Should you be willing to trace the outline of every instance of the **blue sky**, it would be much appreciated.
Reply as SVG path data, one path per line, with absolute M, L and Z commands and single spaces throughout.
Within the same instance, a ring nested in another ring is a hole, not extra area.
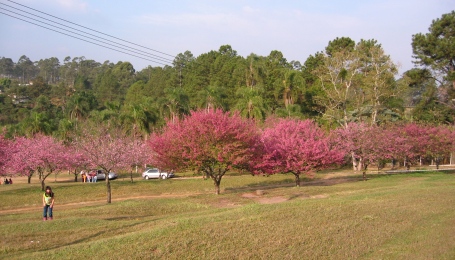
M 167 54 L 174 55 L 190 50 L 195 56 L 217 49 L 222 45 L 228 44 L 241 55 L 245 57 L 252 53 L 266 56 L 273 50 L 281 51 L 288 61 L 296 60 L 304 63 L 308 56 L 324 49 L 330 41 L 338 37 L 349 37 L 357 42 L 361 39 L 376 39 L 395 63 L 401 65 L 401 72 L 412 68 L 412 35 L 418 33 L 427 33 L 432 21 L 455 9 L 455 0 L 351 0 L 347 1 L 327 0 L 310 1 L 284 0 L 180 0 L 147 1 L 131 0 L 126 1 L 112 0 L 13 0 L 15 2 L 87 27 Z M 26 55 L 33 61 L 56 56 L 62 64 L 66 55 L 72 58 L 81 56 L 101 62 L 108 60 L 115 63 L 119 61 L 130 61 L 137 71 L 149 66 L 162 66 L 156 63 L 120 53 L 65 36 L 7 16 L 0 13 L 0 56 L 11 58 L 16 62 L 21 55 Z M 8 8 L 5 4 L 31 11 L 6 0 L 0 0 L 0 8 Z

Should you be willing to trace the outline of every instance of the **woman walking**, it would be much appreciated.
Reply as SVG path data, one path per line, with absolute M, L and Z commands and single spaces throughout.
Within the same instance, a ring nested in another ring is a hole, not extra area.
M 50 220 L 54 219 L 53 218 L 53 211 L 54 199 L 55 197 L 50 186 L 47 186 L 45 191 L 43 195 L 43 221 Z

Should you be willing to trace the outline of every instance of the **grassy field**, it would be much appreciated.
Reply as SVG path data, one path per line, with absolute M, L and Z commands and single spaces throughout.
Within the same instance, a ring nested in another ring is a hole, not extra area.
M 40 183 L 25 184 L 25 180 L 17 179 L 14 185 L 0 185 L 0 259 L 223 259 L 455 259 L 455 175 L 443 173 L 424 173 L 381 175 L 371 174 L 368 181 L 361 181 L 361 175 L 319 173 L 314 180 L 305 180 L 299 188 L 293 186 L 295 181 L 291 175 L 259 176 L 227 176 L 221 181 L 222 195 L 215 195 L 212 181 L 200 178 L 178 178 L 166 180 L 140 180 L 137 176 L 132 184 L 127 177 L 112 181 L 112 204 L 106 204 L 105 183 L 76 183 L 66 176 L 50 177 L 47 184 L 52 186 L 56 196 L 56 202 L 53 221 L 42 221 Z

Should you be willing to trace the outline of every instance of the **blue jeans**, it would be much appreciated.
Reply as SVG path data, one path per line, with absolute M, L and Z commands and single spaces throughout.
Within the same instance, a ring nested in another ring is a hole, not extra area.
M 43 208 L 43 217 L 47 218 L 48 213 L 49 215 L 49 217 L 53 217 L 53 208 L 49 206 L 51 205 L 45 205 Z

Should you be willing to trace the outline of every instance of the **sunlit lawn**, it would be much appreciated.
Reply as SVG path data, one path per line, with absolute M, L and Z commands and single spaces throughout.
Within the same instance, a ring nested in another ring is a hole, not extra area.
M 112 181 L 112 204 L 106 204 L 105 183 L 76 183 L 60 178 L 50 178 L 47 184 L 52 186 L 56 195 L 55 220 L 43 222 L 41 216 L 41 191 L 36 179 L 31 185 L 19 181 L 12 185 L 0 185 L 0 238 L 0 259 L 230 259 L 455 259 L 455 175 L 440 173 L 421 173 L 415 174 L 380 175 L 370 174 L 368 181 L 360 181 L 360 175 L 341 176 L 333 175 L 328 181 L 323 174 L 318 174 L 314 180 L 305 180 L 299 188 L 294 186 L 294 180 L 291 175 L 259 176 L 227 176 L 221 181 L 222 195 L 215 195 L 212 181 L 200 178 L 157 180 L 142 180 L 136 176 L 132 184 L 127 177 Z

